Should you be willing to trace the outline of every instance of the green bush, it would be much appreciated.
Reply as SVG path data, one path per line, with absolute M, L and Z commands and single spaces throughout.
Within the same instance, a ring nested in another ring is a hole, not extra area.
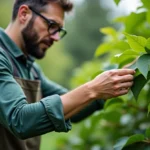
M 105 39 L 103 43 L 98 47 L 95 53 L 95 59 L 85 63 L 82 67 L 77 69 L 75 72 L 74 77 L 71 81 L 73 87 L 75 87 L 94 78 L 97 74 L 109 69 L 120 68 L 136 59 L 136 61 L 128 68 L 132 68 L 136 70 L 134 84 L 130 91 L 127 95 L 113 99 L 107 100 L 105 104 L 104 109 L 96 113 L 92 116 L 74 127 L 72 134 L 70 139 L 65 139 L 61 138 L 65 146 L 62 148 L 59 147 L 60 150 L 65 150 L 69 149 L 76 150 L 122 150 L 120 149 L 127 150 L 133 149 L 138 150 L 146 150 L 150 149 L 150 120 L 149 112 L 150 110 L 150 86 L 149 82 L 150 76 L 149 68 L 150 62 L 150 37 L 149 39 L 150 31 L 150 0 L 141 0 L 142 6 L 136 9 L 138 10 L 131 13 L 127 16 L 120 17 L 115 19 L 115 23 L 122 23 L 124 28 L 117 30 L 111 27 L 103 28 L 99 30 L 105 35 Z M 115 4 L 119 4 L 120 0 L 115 0 Z

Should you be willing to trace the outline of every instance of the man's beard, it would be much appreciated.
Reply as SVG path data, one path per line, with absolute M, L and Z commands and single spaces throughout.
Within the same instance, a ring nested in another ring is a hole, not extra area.
M 32 17 L 32 18 L 28 24 L 23 30 L 22 32 L 22 36 L 24 41 L 25 46 L 25 50 L 27 53 L 28 54 L 38 59 L 40 59 L 44 57 L 45 56 L 45 52 L 40 49 L 38 42 L 39 37 L 37 32 L 34 30 L 33 25 L 34 21 L 34 17 Z

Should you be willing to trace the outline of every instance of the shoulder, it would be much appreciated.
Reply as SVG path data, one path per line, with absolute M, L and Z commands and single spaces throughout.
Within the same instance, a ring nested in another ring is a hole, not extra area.
M 4 67 L 7 71 L 8 70 L 12 72 L 13 68 L 12 70 L 12 66 L 11 61 L 7 53 L 4 49 L 0 47 L 0 69 L 4 69 Z

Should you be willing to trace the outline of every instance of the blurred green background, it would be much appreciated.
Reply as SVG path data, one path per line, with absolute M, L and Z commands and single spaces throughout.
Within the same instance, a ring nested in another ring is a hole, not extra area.
M 99 28 L 107 26 L 114 26 L 111 22 L 112 17 L 116 15 L 113 10 L 114 6 L 113 5 L 113 0 L 109 1 L 109 7 L 104 3 L 108 3 L 108 1 L 102 0 L 88 0 L 84 1 L 78 1 L 80 2 L 73 1 L 75 6 L 73 12 L 66 16 L 66 28 L 69 34 L 63 40 L 53 46 L 47 53 L 46 57 L 42 60 L 37 61 L 46 75 L 47 75 L 49 79 L 55 81 L 64 86 L 70 89 L 74 86 L 70 81 L 75 72 L 74 70 L 78 67 L 82 66 L 86 62 L 93 59 L 94 54 L 95 50 L 99 44 L 103 41 L 103 35 L 99 32 Z M 53 132 L 42 136 L 42 141 L 41 150 L 58 150 L 58 147 L 63 150 L 63 140 L 68 139 L 66 138 L 71 138 L 72 131 L 68 133 L 57 133 Z M 12 7 L 13 1 L 7 0 L 0 0 L 0 26 L 4 28 L 7 26 L 11 18 Z M 73 131 L 76 132 L 80 124 L 76 125 L 73 125 Z M 76 138 L 72 141 L 77 140 Z M 99 66 L 94 66 L 97 67 Z

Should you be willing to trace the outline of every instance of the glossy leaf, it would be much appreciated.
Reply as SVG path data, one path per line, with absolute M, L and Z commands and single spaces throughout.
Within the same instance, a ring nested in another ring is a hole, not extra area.
M 128 42 L 130 46 L 134 51 L 141 52 L 145 52 L 145 48 L 144 48 L 147 42 L 147 41 L 144 37 L 140 36 L 131 35 L 126 33 L 124 33 L 128 40 Z
M 106 28 L 101 28 L 100 31 L 101 33 L 112 36 L 114 38 L 115 38 L 116 41 L 117 37 L 117 32 L 114 28 L 110 27 L 104 27 Z
M 137 65 L 135 61 L 134 63 L 133 63 L 126 68 L 136 70 L 137 69 Z
M 129 44 L 125 41 L 121 41 L 121 40 L 116 42 L 112 41 L 114 42 L 109 42 L 101 44 L 96 50 L 95 55 L 96 57 L 104 54 L 110 52 L 114 50 L 115 52 L 117 50 L 124 51 L 130 48 Z
M 136 70 L 137 68 L 136 60 L 135 60 L 129 64 L 126 65 L 126 68 Z
M 139 53 L 133 50 L 127 50 L 122 53 L 115 55 L 116 60 L 119 64 L 120 63 L 130 58 L 130 57 L 135 58 L 139 55 Z
M 148 73 L 148 76 L 146 81 L 145 77 L 141 74 L 135 77 L 133 87 L 132 85 L 131 90 L 136 100 L 137 100 L 140 93 L 142 89 L 148 81 L 150 78 L 150 73 Z
M 141 56 L 140 56 L 138 60 L 137 61 L 137 67 L 141 73 L 142 75 L 143 73 L 143 75 L 147 80 L 147 77 L 149 69 L 150 59 L 150 55 L 149 54 L 145 54 Z
M 122 51 L 123 50 L 124 51 L 128 49 L 130 49 L 130 47 L 128 43 L 126 41 L 120 40 L 121 41 L 116 41 L 118 42 L 114 43 L 114 49 L 117 49 Z
M 97 49 L 95 55 L 96 57 L 104 54 L 110 51 L 113 45 L 112 43 L 104 43 L 100 45 Z
M 135 134 L 137 135 L 133 135 L 130 137 L 125 137 L 119 140 L 115 146 L 114 145 L 114 150 L 121 150 L 125 147 L 132 144 L 143 141 L 144 139 L 144 135 L 142 134 Z
M 134 143 L 139 142 L 144 140 L 144 135 L 142 134 L 135 134 L 137 135 L 133 135 L 130 137 L 125 145 L 126 146 L 127 146 Z
M 113 21 L 117 23 L 121 23 L 125 24 L 125 23 L 127 19 L 127 17 L 125 16 L 120 16 L 122 17 L 118 17 L 113 20 Z
M 118 104 L 122 104 L 124 101 L 120 98 L 116 98 L 108 100 L 105 102 L 104 109 L 106 109 L 111 106 L 114 105 Z
M 114 150 L 122 150 L 122 149 L 127 142 L 129 138 L 130 137 L 124 137 L 120 139 L 119 139 L 115 145 L 114 146 Z

